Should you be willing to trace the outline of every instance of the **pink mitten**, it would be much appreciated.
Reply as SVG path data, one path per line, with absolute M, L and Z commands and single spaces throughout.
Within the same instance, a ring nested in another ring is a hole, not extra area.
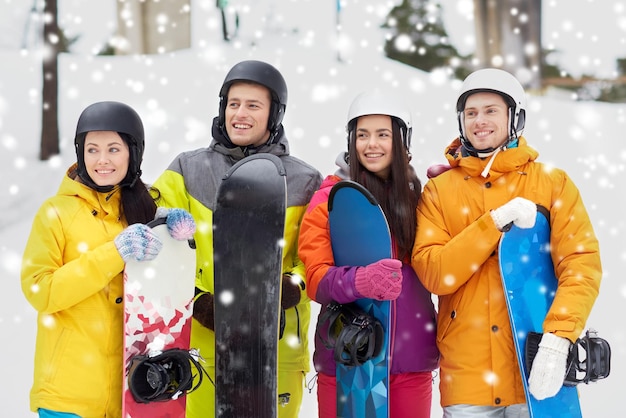
M 395 300 L 400 294 L 402 286 L 402 263 L 396 259 L 383 259 L 367 266 L 357 268 L 355 276 L 355 287 L 357 291 L 362 297 L 380 300 Z
M 167 215 L 166 222 L 168 231 L 173 238 L 177 240 L 187 240 L 192 238 L 196 228 L 195 222 L 190 213 L 183 209 L 177 208 L 172 208 Z

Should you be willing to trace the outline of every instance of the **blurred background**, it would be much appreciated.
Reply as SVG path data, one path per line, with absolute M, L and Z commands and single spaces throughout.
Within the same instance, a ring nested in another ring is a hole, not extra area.
M 147 141 L 143 167 L 145 182 L 154 181 L 178 152 L 209 145 L 211 118 L 217 114 L 218 90 L 229 67 L 243 59 L 262 59 L 280 68 L 289 85 L 289 102 L 284 122 L 292 153 L 317 167 L 324 175 L 334 172 L 334 157 L 345 148 L 345 118 L 350 102 L 361 90 L 377 87 L 395 90 L 406 96 L 413 110 L 413 164 L 423 183 L 428 165 L 444 162 L 443 148 L 458 134 L 454 106 L 461 78 L 475 69 L 493 66 L 513 72 L 525 86 L 529 95 L 525 136 L 540 153 L 540 160 L 566 170 L 580 188 L 601 244 L 604 275 L 601 292 L 588 323 L 613 345 L 613 371 L 607 380 L 580 388 L 584 417 L 624 416 L 626 408 L 620 396 L 625 386 L 625 333 L 619 309 L 626 300 L 626 284 L 622 275 L 626 264 L 624 182 L 626 155 L 623 134 L 626 123 L 626 1 L 607 0 L 193 0 L 0 0 L 0 174 L 0 276 L 6 286 L 0 294 L 0 355 L 6 367 L 0 392 L 1 416 L 28 417 L 28 392 L 31 386 L 36 314 L 21 293 L 19 275 L 21 256 L 34 214 L 44 199 L 54 194 L 67 167 L 75 160 L 73 141 L 76 122 L 82 108 L 98 100 L 121 100 L 136 108 L 144 120 Z M 315 387 L 305 397 L 301 417 L 317 417 Z M 436 385 L 433 402 L 433 417 L 441 416 Z

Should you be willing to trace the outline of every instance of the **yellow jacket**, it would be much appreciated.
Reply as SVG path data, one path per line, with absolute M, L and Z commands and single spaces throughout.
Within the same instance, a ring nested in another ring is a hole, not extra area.
M 209 147 L 183 153 L 177 157 L 156 181 L 153 186 L 159 190 L 161 198 L 158 202 L 160 206 L 184 208 L 189 211 L 196 221 L 197 229 L 195 236 L 197 265 L 196 287 L 204 291 L 214 293 L 213 272 L 213 253 L 212 218 L 216 200 L 217 190 L 222 177 L 235 163 L 245 157 L 240 147 L 228 148 L 214 140 Z M 321 183 L 321 175 L 317 170 L 300 160 L 290 155 L 286 139 L 283 135 L 278 142 L 264 147 L 261 151 L 277 155 L 283 163 L 287 174 L 287 187 L 288 191 L 283 252 L 283 271 L 300 276 L 303 283 L 300 302 L 296 307 L 286 310 L 285 315 L 286 324 L 283 338 L 279 342 L 278 368 L 284 371 L 302 371 L 306 373 L 309 369 L 308 330 L 310 319 L 310 301 L 304 287 L 304 266 L 297 254 L 297 246 L 300 223 L 312 195 Z M 214 366 L 214 332 L 202 326 L 194 319 L 192 323 L 191 346 L 198 348 L 210 367 Z
M 121 417 L 123 318 L 123 275 L 124 263 L 113 242 L 126 225 L 120 217 L 120 196 L 115 190 L 109 193 L 99 193 L 73 179 L 75 171 L 74 165 L 68 171 L 62 182 L 57 195 L 45 201 L 35 216 L 31 232 L 24 251 L 21 279 L 23 293 L 38 313 L 34 374 L 34 382 L 30 397 L 31 411 L 41 408 L 72 412 L 83 417 Z
M 189 211 L 195 219 L 197 226 L 195 237 L 196 244 L 197 274 L 196 285 L 199 289 L 213 293 L 213 250 L 212 219 L 217 189 L 222 176 L 238 160 L 216 151 L 215 146 L 223 152 L 237 153 L 239 149 L 225 150 L 219 143 L 211 147 L 181 154 L 157 180 L 154 184 L 161 194 L 159 205 L 170 207 L 180 207 Z M 279 154 L 287 171 L 288 200 L 285 223 L 285 236 L 283 251 L 283 271 L 299 276 L 304 280 L 304 266 L 297 255 L 297 241 L 301 219 L 312 194 L 319 186 L 322 178 L 316 170 L 290 156 Z M 278 363 L 281 370 L 300 371 L 308 371 L 309 365 L 308 336 L 307 331 L 310 319 L 310 301 L 303 287 L 301 295 L 301 302 L 296 307 L 286 311 L 286 326 L 283 337 L 279 343 L 279 354 Z M 211 366 L 214 362 L 214 333 L 193 320 L 192 327 L 192 346 L 201 349 L 201 354 Z
M 425 186 L 418 209 L 418 227 L 412 259 L 412 264 L 425 287 L 439 297 L 438 336 L 437 340 L 441 355 L 441 405 L 464 404 L 503 406 L 525 402 L 521 379 L 515 355 L 510 325 L 500 277 L 497 247 L 501 236 L 489 213 L 519 195 L 547 208 L 550 213 L 552 257 L 558 282 L 558 290 L 542 329 L 573 341 L 580 336 L 598 294 L 602 273 L 598 242 L 578 190 L 566 173 L 534 161 L 539 154 L 520 138 L 518 147 L 501 152 L 497 155 L 486 179 L 480 175 L 490 159 L 460 155 L 460 142 L 457 138 L 446 150 L 446 156 L 452 168 L 429 181 Z

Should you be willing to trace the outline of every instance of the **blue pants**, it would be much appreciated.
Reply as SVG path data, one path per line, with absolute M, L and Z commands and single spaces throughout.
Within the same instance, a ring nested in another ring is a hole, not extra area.
M 78 415 L 71 413 L 53 411 L 46 409 L 39 408 L 38 410 L 39 418 L 80 418 Z

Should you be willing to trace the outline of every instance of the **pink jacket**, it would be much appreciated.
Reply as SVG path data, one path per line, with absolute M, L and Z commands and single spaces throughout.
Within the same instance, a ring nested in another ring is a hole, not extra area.
M 391 334 L 393 347 L 390 374 L 398 374 L 412 372 L 432 371 L 438 367 L 439 354 L 436 344 L 436 313 L 430 294 L 420 282 L 411 266 L 404 263 L 402 292 L 398 299 L 392 303 L 392 325 Z M 324 180 L 320 189 L 314 195 L 302 222 L 299 243 L 299 254 L 306 267 L 307 290 L 310 298 L 324 305 L 332 301 L 347 303 L 358 299 L 354 286 L 354 277 L 357 266 L 334 266 L 328 226 L 328 196 L 333 185 L 342 179 L 336 175 L 331 175 Z M 316 370 L 325 374 L 334 375 L 336 367 L 332 350 L 325 347 L 320 338 L 326 330 L 318 322 L 315 340 L 314 365 Z M 327 307 L 323 306 L 321 316 Z

